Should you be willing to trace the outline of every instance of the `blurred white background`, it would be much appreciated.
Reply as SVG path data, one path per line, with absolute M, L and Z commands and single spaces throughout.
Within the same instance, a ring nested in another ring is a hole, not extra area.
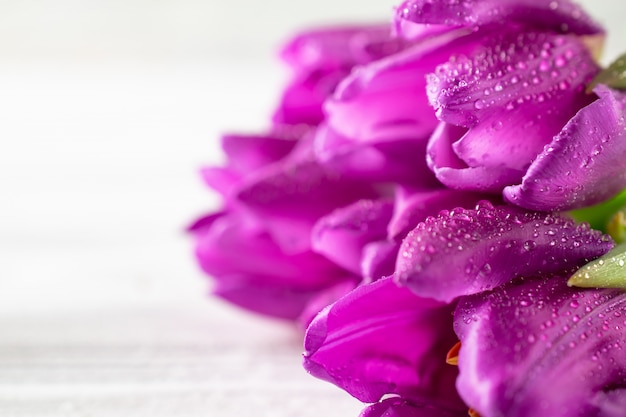
M 251 318 L 206 298 L 208 284 L 193 262 L 190 241 L 182 232 L 188 221 L 217 204 L 195 175 L 198 167 L 221 160 L 216 139 L 223 130 L 263 128 L 286 74 L 273 55 L 281 40 L 301 26 L 355 20 L 389 20 L 395 0 L 234 0 L 0 0 L 0 191 L 4 197 L 0 215 L 0 375 L 0 414 L 25 416 L 50 415 L 178 415 L 241 415 L 252 407 L 256 416 L 332 415 L 355 415 L 360 406 L 338 391 L 299 373 L 299 338 L 292 328 Z M 626 2 L 588 0 L 581 2 L 610 29 L 606 61 L 626 49 Z M 268 394 L 257 390 L 271 379 L 276 389 Z M 333 398 L 325 409 L 313 396 Z M 282 383 L 274 368 L 289 376 Z M 254 379 L 240 379 L 248 369 Z M 228 365 L 237 370 L 228 376 Z M 232 356 L 218 356 L 231 349 Z M 224 331 L 242 328 L 242 333 Z
M 0 134 L 5 146 L 0 158 L 0 186 L 6 196 L 0 216 L 0 245 L 5 268 L 0 281 L 0 309 L 47 309 L 52 305 L 70 309 L 79 304 L 107 303 L 138 295 L 135 286 L 143 286 L 139 298 L 166 296 L 192 288 L 177 282 L 188 281 L 195 270 L 186 247 L 172 246 L 170 253 L 157 251 L 154 245 L 172 244 L 190 219 L 211 205 L 210 196 L 194 175 L 201 165 L 220 159 L 216 146 L 219 131 L 263 127 L 286 73 L 273 55 L 282 38 L 299 27 L 316 22 L 371 19 L 388 20 L 392 6 L 387 2 L 322 2 L 271 0 L 214 1 L 172 0 L 6 1 L 0 2 Z M 199 281 L 191 291 L 203 293 L 204 282 Z

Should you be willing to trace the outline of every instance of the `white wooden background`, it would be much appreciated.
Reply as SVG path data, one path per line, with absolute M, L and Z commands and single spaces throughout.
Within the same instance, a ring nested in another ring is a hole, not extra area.
M 191 242 L 182 231 L 188 220 L 217 204 L 195 175 L 200 165 L 220 161 L 215 139 L 221 130 L 261 128 L 285 74 L 270 56 L 280 37 L 299 25 L 322 20 L 387 16 L 393 1 L 327 0 L 323 1 L 253 0 L 225 1 L 165 0 L 157 2 L 145 0 L 1 0 L 0 11 L 0 193 L 0 416 L 168 416 L 273 417 L 356 416 L 362 405 L 334 387 L 308 377 L 300 368 L 301 336 L 291 326 L 254 317 L 207 298 L 208 282 L 196 268 L 191 255 Z M 625 49 L 624 2 L 592 1 L 595 14 L 613 29 L 607 57 Z

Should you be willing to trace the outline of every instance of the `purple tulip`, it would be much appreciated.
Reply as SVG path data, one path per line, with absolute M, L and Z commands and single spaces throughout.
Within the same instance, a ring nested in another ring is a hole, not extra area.
M 493 39 L 480 51 L 468 58 L 456 60 L 440 66 L 429 78 L 428 92 L 431 103 L 435 108 L 441 124 L 429 142 L 428 161 L 438 179 L 451 188 L 497 192 L 507 185 L 519 183 L 533 160 L 578 110 L 591 102 L 593 98 L 585 93 L 585 88 L 599 69 L 583 45 L 575 37 L 533 32 L 507 34 Z
M 446 353 L 457 341 L 452 330 L 452 306 L 428 299 L 418 297 L 405 288 L 400 288 L 391 279 L 387 278 L 357 288 L 321 312 L 313 321 L 307 331 L 305 342 L 304 366 L 312 375 L 338 385 L 363 402 L 378 402 L 384 395 L 394 394 L 410 400 L 429 398 L 432 404 L 453 410 L 466 410 L 465 405 L 459 399 L 454 386 L 457 369 L 445 363 Z
M 532 28 L 581 35 L 594 35 L 603 33 L 603 28 L 595 22 L 580 6 L 569 0 L 474 0 L 452 1 L 422 0 L 404 0 L 396 10 L 395 23 L 396 32 L 405 37 L 412 39 L 418 36 L 423 36 L 421 28 L 426 24 L 432 25 L 441 30 L 446 27 L 466 27 L 503 26 L 509 30 L 532 29 Z
M 543 33 L 526 32 L 493 39 L 479 54 L 442 65 L 429 78 L 429 97 L 441 122 L 429 142 L 427 154 L 429 165 L 439 180 L 449 187 L 457 189 L 502 193 L 507 201 L 525 208 L 544 211 L 565 210 L 596 204 L 620 192 L 626 185 L 626 151 L 624 139 L 625 94 L 599 85 L 590 96 L 584 89 L 599 69 L 583 45 L 573 36 L 559 36 Z
M 219 191 L 224 198 L 224 211 L 200 218 L 190 229 L 195 238 L 198 263 L 206 273 L 214 278 L 214 293 L 227 301 L 259 313 L 287 319 L 300 319 L 305 324 L 323 307 L 354 288 L 360 277 L 312 250 L 311 233 L 314 226 L 320 219 L 336 209 L 363 199 L 381 198 L 381 191 L 370 184 L 345 178 L 322 167 L 312 158 L 311 141 L 307 139 L 308 129 L 297 127 L 282 127 L 267 135 L 250 136 L 238 135 L 225 136 L 222 142 L 228 161 L 225 167 L 205 169 L 203 175 L 207 183 Z
M 322 128 L 318 130 L 315 141 L 316 156 L 326 165 L 344 174 L 376 181 L 393 181 L 428 188 L 439 186 L 426 164 L 424 157 L 427 141 L 437 124 L 437 120 L 426 96 L 426 75 L 455 53 L 466 53 L 477 47 L 480 36 L 461 36 L 467 33 L 459 33 L 428 42 L 417 43 L 409 49 L 357 68 L 339 85 L 336 91 L 325 103 L 326 119 Z
M 626 293 L 613 290 L 580 290 L 566 287 L 566 277 L 556 276 L 538 280 L 523 280 L 498 288 L 492 292 L 461 298 L 455 314 L 455 329 L 462 343 L 458 361 L 460 373 L 457 383 L 458 390 L 467 403 L 484 417 L 497 416 L 516 417 L 539 416 L 582 417 L 592 416 L 623 417 L 626 404 L 626 322 Z
M 504 188 L 504 197 L 512 203 L 533 210 L 564 210 L 596 204 L 611 198 L 626 187 L 626 93 L 610 89 L 603 85 L 598 85 L 593 91 L 599 98 L 588 106 L 580 110 L 538 156 L 528 169 L 521 184 Z
M 391 30 L 387 24 L 371 24 L 320 28 L 300 33 L 285 45 L 281 53 L 282 58 L 293 70 L 293 78 L 283 93 L 280 103 L 273 116 L 275 122 L 281 124 L 303 124 L 318 125 L 324 118 L 322 104 L 344 77 L 348 75 L 354 66 L 366 64 L 404 49 L 409 42 L 391 36 Z
M 213 293 L 221 298 L 239 306 L 258 313 L 288 319 L 297 319 L 309 303 L 321 292 L 339 283 L 346 282 L 353 287 L 356 282 L 356 277 L 341 269 L 323 257 L 309 250 L 296 254 L 286 254 L 276 243 L 267 232 L 251 224 L 246 224 L 245 219 L 236 213 L 219 213 L 202 219 L 191 228 L 196 242 L 196 257 L 202 269 L 214 279 Z
M 439 1 L 409 0 L 398 7 L 396 17 L 396 31 L 407 39 L 412 47 L 366 65 L 356 67 L 352 73 L 343 80 L 325 104 L 326 117 L 323 128 L 317 132 L 315 148 L 319 160 L 344 174 L 377 181 L 393 181 L 423 187 L 437 186 L 422 157 L 427 143 L 438 124 L 424 93 L 426 89 L 425 76 L 450 59 L 465 56 L 478 56 L 477 60 L 483 57 L 485 45 L 491 42 L 506 50 L 502 45 L 522 32 L 533 30 L 553 32 L 581 35 L 602 35 L 602 29 L 577 6 L 569 2 L 530 1 L 514 2 L 505 0 L 449 2 Z M 592 101 L 583 94 L 579 101 L 565 106 L 562 117 L 551 123 L 559 129 L 582 106 Z M 494 185 L 488 183 L 495 172 L 487 172 L 480 178 L 467 178 L 475 191 L 494 191 Z M 497 177 L 523 175 L 522 167 L 504 167 L 497 172 Z M 592 76 L 597 69 L 586 53 L 589 69 L 581 68 L 581 79 Z M 514 40 L 512 42 L 525 42 L 538 48 L 544 48 L 544 39 Z M 457 160 L 440 152 L 445 167 Z M 532 149 L 535 156 L 550 137 Z M 507 63 L 503 62 L 493 72 L 507 69 Z M 435 169 L 438 179 L 449 185 L 441 176 L 440 169 Z M 443 132 L 441 127 L 437 133 L 450 135 L 450 128 Z M 491 119 L 508 117 L 502 112 Z M 459 96 L 465 97 L 466 90 L 459 90 Z M 578 49 L 570 52 L 578 53 L 582 44 L 577 42 Z M 456 134 L 463 134 L 466 130 L 463 126 Z M 521 157 L 522 164 L 527 166 L 528 162 Z M 525 49 L 519 53 L 532 53 Z M 455 66 L 450 72 L 459 71 Z

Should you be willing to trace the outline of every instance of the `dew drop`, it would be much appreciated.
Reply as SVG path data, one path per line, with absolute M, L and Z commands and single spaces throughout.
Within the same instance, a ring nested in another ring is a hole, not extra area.
M 525 242 L 524 241 L 523 247 L 526 251 L 530 251 L 534 250 L 537 246 L 537 243 L 533 240 L 529 240 Z

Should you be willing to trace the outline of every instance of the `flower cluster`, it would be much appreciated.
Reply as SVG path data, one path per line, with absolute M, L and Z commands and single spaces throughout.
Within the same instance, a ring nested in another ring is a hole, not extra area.
M 192 226 L 199 265 L 214 278 L 216 295 L 245 308 L 266 315 L 297 320 L 306 327 L 304 365 L 310 374 L 335 384 L 368 405 L 362 417 L 421 417 L 479 415 L 483 417 L 624 416 L 626 402 L 626 294 L 622 289 L 572 288 L 567 283 L 591 288 L 599 281 L 589 278 L 589 271 L 603 271 L 605 259 L 614 285 L 626 256 L 612 252 L 613 238 L 577 220 L 573 210 L 605 202 L 626 189 L 626 95 L 603 73 L 593 57 L 604 36 L 603 29 L 571 0 L 406 0 L 396 8 L 393 25 L 368 25 L 314 30 L 299 35 L 284 48 L 282 56 L 294 71 L 266 133 L 255 135 L 227 135 L 221 138 L 228 165 L 203 169 L 204 181 L 223 196 L 223 209 L 199 219 Z

